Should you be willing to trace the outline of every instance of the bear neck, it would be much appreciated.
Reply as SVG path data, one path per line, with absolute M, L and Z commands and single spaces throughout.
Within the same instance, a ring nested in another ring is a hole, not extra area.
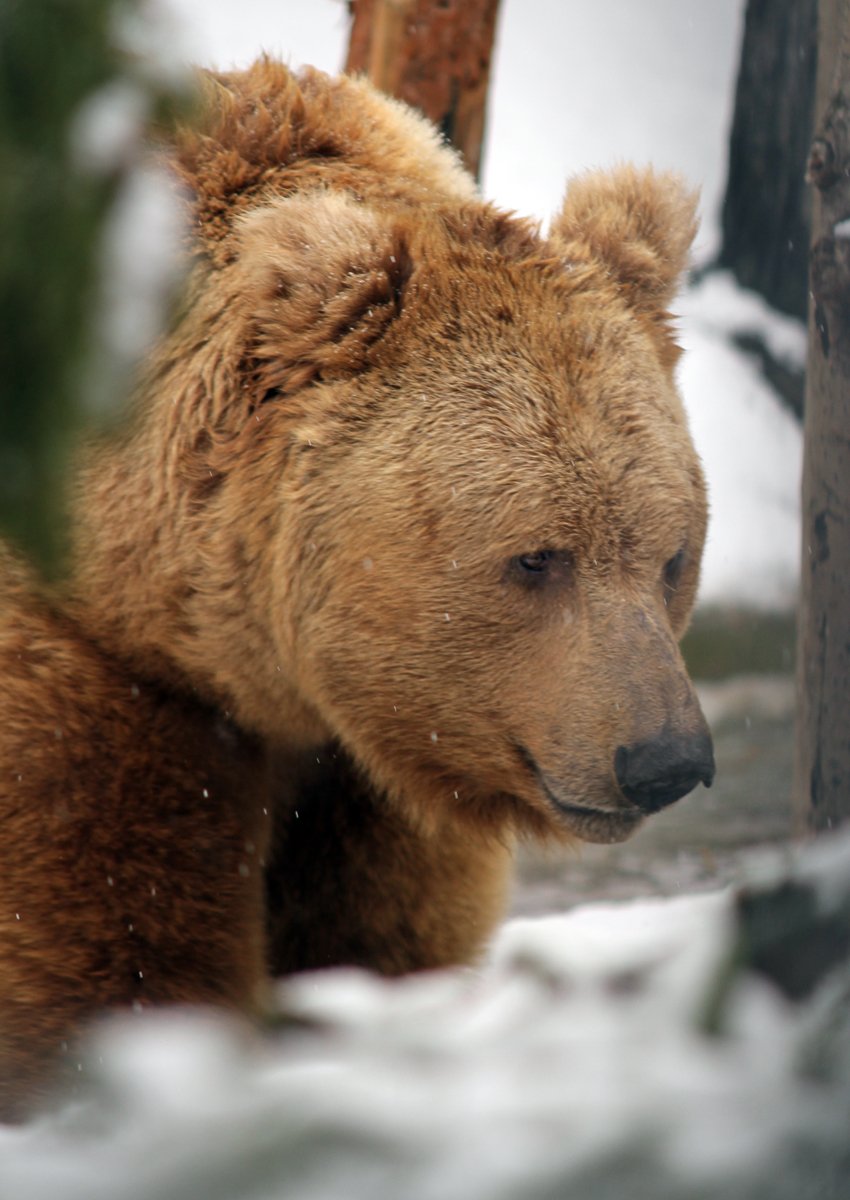
M 329 740 L 329 730 L 299 694 L 291 661 L 274 639 L 270 617 L 274 604 L 269 528 L 279 522 L 278 497 L 273 487 L 264 498 L 253 480 L 250 508 L 244 501 L 247 485 L 236 472 L 224 480 L 216 501 L 200 506 L 189 488 L 184 487 L 173 464 L 180 458 L 166 447 L 167 423 L 152 416 L 133 438 L 95 454 L 79 488 L 82 499 L 73 532 L 73 561 L 70 602 L 76 619 L 105 651 L 125 665 L 129 674 L 199 698 L 250 734 L 288 752 L 299 752 Z M 232 514 L 231 520 L 220 520 L 222 512 Z M 159 439 L 150 432 L 165 429 Z

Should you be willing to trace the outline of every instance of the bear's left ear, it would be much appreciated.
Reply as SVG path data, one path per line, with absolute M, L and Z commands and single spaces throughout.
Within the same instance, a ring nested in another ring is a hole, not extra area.
M 387 214 L 376 212 L 349 196 L 320 189 L 276 200 L 240 220 L 238 228 L 240 291 L 250 309 L 251 345 L 246 348 L 254 378 L 251 384 L 261 391 L 292 392 L 318 378 L 336 377 L 363 369 L 371 349 L 401 312 L 403 290 L 412 269 L 405 239 L 399 222 Z
M 662 323 L 688 261 L 688 253 L 697 228 L 696 215 L 697 196 L 678 175 L 624 166 L 608 172 L 592 172 L 569 183 L 561 211 L 552 223 L 549 238 L 573 264 L 597 265 L 618 282 L 630 306 L 651 319 Z

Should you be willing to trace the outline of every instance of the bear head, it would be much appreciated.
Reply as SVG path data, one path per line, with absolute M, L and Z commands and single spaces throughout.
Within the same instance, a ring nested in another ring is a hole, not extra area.
M 653 812 L 714 774 L 710 738 L 677 647 L 694 602 L 706 524 L 705 486 L 672 374 L 677 355 L 667 312 L 692 240 L 694 201 L 675 178 L 625 168 L 574 182 L 546 240 L 531 227 L 480 204 L 379 208 L 322 187 L 273 201 L 241 219 L 235 288 L 251 301 L 239 366 L 247 405 L 204 460 L 234 512 L 234 487 L 248 505 L 261 464 L 273 464 L 276 501 L 266 596 L 268 654 L 285 669 L 288 714 L 296 696 L 378 785 L 429 822 L 446 805 L 485 827 L 572 833 L 589 840 L 619 840 Z M 276 737 L 275 699 L 265 707 Z
M 247 75 L 225 79 L 217 132 L 186 135 L 178 149 L 179 170 L 192 189 L 199 248 L 185 316 L 153 362 L 138 432 L 111 457 L 96 458 L 87 478 L 89 519 L 78 538 L 79 574 L 105 629 L 140 669 L 191 687 L 269 743 L 298 752 L 336 741 L 379 790 L 434 829 L 447 812 L 482 829 L 613 840 L 714 772 L 710 738 L 677 646 L 693 605 L 706 526 L 706 491 L 673 375 L 678 354 L 668 313 L 694 233 L 694 198 L 676 177 L 623 167 L 572 182 L 548 233 L 484 204 L 431 127 L 358 81 L 293 76 L 264 60 Z

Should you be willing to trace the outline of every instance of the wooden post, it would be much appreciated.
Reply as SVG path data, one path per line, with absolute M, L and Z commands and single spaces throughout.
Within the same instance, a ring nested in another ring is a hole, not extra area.
M 806 175 L 813 188 L 813 223 L 810 268 L 810 315 L 802 505 L 803 547 L 798 649 L 798 711 L 794 793 L 800 823 L 820 832 L 850 818 L 850 0 L 819 0 L 817 122 Z
M 345 70 L 351 73 L 365 73 L 380 90 L 406 101 L 429 117 L 460 152 L 472 175 L 479 176 L 491 58 L 499 0 L 350 0 L 353 21 Z

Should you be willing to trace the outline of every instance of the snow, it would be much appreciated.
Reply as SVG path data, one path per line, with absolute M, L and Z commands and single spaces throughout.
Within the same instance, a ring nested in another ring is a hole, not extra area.
M 187 28 L 179 13 L 170 5 L 169 0 L 135 0 L 132 4 L 120 6 L 110 14 L 112 43 L 123 57 L 130 73 L 139 80 L 153 86 L 156 91 L 181 93 L 188 86 L 187 67 L 193 60 L 201 61 L 195 39 L 187 36 Z M 223 12 L 225 6 L 218 4 L 219 13 Z
M 132 153 L 149 113 L 149 98 L 139 85 L 125 78 L 110 81 L 88 97 L 75 114 L 70 136 L 74 160 L 82 169 L 98 173 L 108 173 L 117 167 L 128 153 Z
M 788 367 L 802 370 L 805 365 L 807 349 L 807 332 L 798 320 L 773 311 L 763 298 L 756 293 L 739 288 L 730 272 L 714 271 L 682 296 L 677 305 L 677 310 L 686 320 L 691 319 L 701 322 L 708 330 L 726 341 L 736 335 L 750 335 L 762 341 L 776 359 Z
M 277 991 L 282 1030 L 265 1038 L 234 1020 L 208 1013 L 157 1013 L 108 1023 L 94 1036 L 83 1063 L 89 1093 L 74 1105 L 21 1129 L 0 1129 L 0 1194 L 35 1200 L 127 1200 L 171 1196 L 209 1200 L 290 1195 L 305 1199 L 497 1200 L 510 1197 L 759 1197 L 798 1200 L 804 1178 L 811 1194 L 839 1200 L 823 1183 L 850 1169 L 846 1132 L 850 1118 L 850 1039 L 846 1003 L 847 967 L 833 972 L 805 1002 L 792 1005 L 771 982 L 736 964 L 739 940 L 734 894 L 727 892 L 665 900 L 587 906 L 566 914 L 504 927 L 482 969 L 437 973 L 391 982 L 351 970 L 295 977 Z M 841 913 L 850 903 L 850 839 L 809 850 L 790 870 L 799 885 L 823 883 L 819 911 Z M 755 885 L 769 892 L 790 869 L 784 855 L 754 864 Z M 831 1047 L 827 1073 L 812 1071 L 813 1051 Z M 719 1031 L 706 1030 L 710 1001 L 720 995 Z
M 163 97 L 184 100 L 190 95 L 191 75 L 185 56 L 180 56 L 176 16 L 152 0 L 138 0 L 113 14 L 111 37 L 121 64 L 120 72 L 88 96 L 73 113 L 68 134 L 72 161 L 80 173 L 107 178 L 116 188 L 106 221 L 100 250 L 101 268 L 94 317 L 97 343 L 82 395 L 88 418 L 97 426 L 122 412 L 128 382 L 141 359 L 164 328 L 168 303 L 182 274 L 180 251 L 186 217 L 171 177 L 150 158 L 145 142 L 148 126 Z
M 802 462 L 802 436 L 798 422 L 776 397 L 753 358 L 733 344 L 731 334 L 758 334 L 779 360 L 799 367 L 805 362 L 805 334 L 798 322 L 771 312 L 759 297 L 741 290 L 727 274 L 714 274 L 681 296 L 680 342 L 685 350 L 678 373 L 694 440 L 701 456 L 708 481 L 711 517 L 702 571 L 701 603 L 719 605 L 733 603 L 758 609 L 791 609 L 795 603 L 801 542 L 799 496 Z

